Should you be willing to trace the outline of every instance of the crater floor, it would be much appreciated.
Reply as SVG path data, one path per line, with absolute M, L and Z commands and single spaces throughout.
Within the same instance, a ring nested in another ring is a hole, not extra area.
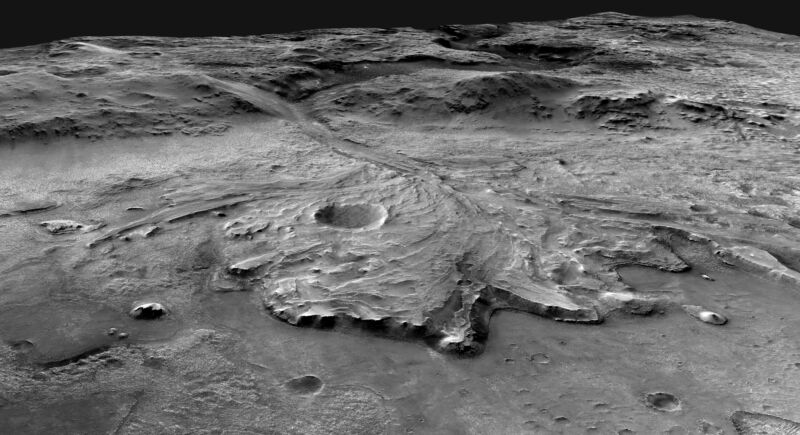
M 83 37 L 0 51 L 0 384 L 0 423 L 12 433 L 707 433 L 800 433 L 800 349 L 796 332 L 800 324 L 800 38 L 728 22 L 688 17 L 655 19 L 607 13 L 555 22 L 443 26 L 437 29 L 325 29 L 288 34 L 221 38 Z

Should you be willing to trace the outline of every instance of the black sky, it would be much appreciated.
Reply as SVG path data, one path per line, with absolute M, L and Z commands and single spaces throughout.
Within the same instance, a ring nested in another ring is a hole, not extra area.
M 29 45 L 73 36 L 109 35 L 220 36 L 278 33 L 315 28 L 364 26 L 371 27 L 389 27 L 406 26 L 430 28 L 441 24 L 458 23 L 499 23 L 513 21 L 537 21 L 559 19 L 606 11 L 614 11 L 647 16 L 693 15 L 735 21 L 778 32 L 800 34 L 800 23 L 795 12 L 777 2 L 712 2 L 703 0 L 687 1 L 589 1 L 552 0 L 545 2 L 520 0 L 446 1 L 429 0 L 389 1 L 305 1 L 293 0 L 271 1 L 250 1 L 182 2 L 171 0 L 123 2 L 62 1 L 57 3 L 18 1 L 0 8 L 0 47 Z

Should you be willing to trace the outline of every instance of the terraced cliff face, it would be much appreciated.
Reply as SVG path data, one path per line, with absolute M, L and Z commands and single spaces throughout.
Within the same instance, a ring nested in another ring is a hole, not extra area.
M 0 335 L 9 345 L 1 372 L 9 391 L 0 397 L 0 414 L 25 423 L 17 401 L 49 400 L 87 378 L 118 421 L 112 429 L 134 433 L 224 427 L 258 431 L 269 425 L 281 432 L 397 432 L 410 427 L 408 392 L 369 384 L 328 386 L 317 374 L 293 373 L 294 353 L 266 334 L 286 334 L 305 348 L 323 341 L 317 329 L 332 330 L 353 342 L 377 335 L 383 346 L 421 346 L 450 355 L 481 356 L 496 332 L 489 319 L 496 310 L 521 311 L 552 322 L 583 323 L 602 332 L 569 329 L 571 335 L 603 333 L 608 319 L 636 322 L 667 315 L 669 323 L 728 329 L 739 338 L 693 337 L 712 351 L 723 342 L 737 350 L 755 334 L 773 334 L 762 314 L 795 312 L 800 303 L 800 83 L 800 39 L 728 22 L 690 18 L 650 19 L 607 13 L 555 22 L 444 26 L 438 29 L 339 29 L 231 38 L 87 37 L 0 51 L 0 232 L 6 242 L 0 249 Z M 791 400 L 800 393 L 796 380 L 777 387 L 740 373 L 751 393 L 733 390 L 705 410 L 664 391 L 636 391 L 633 407 L 609 415 L 600 407 L 570 418 L 530 419 L 522 409 L 503 417 L 508 431 L 640 430 L 725 429 L 750 433 L 773 416 L 749 413 L 768 396 L 776 414 L 800 420 Z M 786 330 L 772 337 L 779 349 L 763 357 L 764 370 L 776 376 L 797 353 Z M 489 426 L 425 414 L 433 422 L 419 429 L 487 432 Z M 120 394 L 107 392 L 116 375 L 137 386 Z M 259 346 L 285 353 L 269 370 Z M 758 283 L 771 296 L 758 299 L 755 288 L 739 289 L 736 282 Z M 278 333 L 270 318 L 307 328 Z M 160 307 L 148 320 L 128 316 L 144 307 Z M 537 367 L 551 362 L 546 353 L 534 352 L 527 358 Z M 455 404 L 448 412 L 470 413 L 478 404 Z M 158 394 L 166 398 L 149 404 L 140 397 Z M 209 414 L 239 410 L 212 422 Z M 177 398 L 191 393 L 193 406 Z M 157 371 L 161 384 L 146 382 Z M 292 424 L 303 415 L 303 430 Z

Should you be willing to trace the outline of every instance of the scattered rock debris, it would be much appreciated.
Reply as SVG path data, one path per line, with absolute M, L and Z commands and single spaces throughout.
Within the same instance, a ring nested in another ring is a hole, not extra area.
M 63 234 L 79 232 L 87 232 L 95 230 L 103 226 L 102 224 L 85 224 L 70 220 L 62 219 L 64 220 L 54 220 L 41 222 L 40 225 L 52 234 Z
M 718 313 L 708 310 L 707 310 L 700 306 L 692 305 L 683 305 L 682 307 L 688 314 L 697 319 L 709 324 L 718 325 L 724 325 L 728 321 L 726 317 Z
M 796 435 L 800 434 L 800 423 L 767 414 L 742 411 L 736 411 L 731 416 L 732 422 L 739 435 Z

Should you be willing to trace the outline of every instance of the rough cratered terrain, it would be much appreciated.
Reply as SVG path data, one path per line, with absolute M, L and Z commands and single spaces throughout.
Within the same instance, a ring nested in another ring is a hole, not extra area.
M 649 19 L 608 13 L 557 22 L 443 26 L 437 29 L 328 29 L 281 35 L 206 38 L 84 37 L 0 52 L 0 235 L 0 336 L 5 344 L 0 353 L 0 421 L 14 432 L 107 433 L 762 433 L 796 432 L 800 418 L 800 348 L 796 337 L 800 299 L 800 96 L 797 78 L 800 38 L 721 21 L 692 18 Z

